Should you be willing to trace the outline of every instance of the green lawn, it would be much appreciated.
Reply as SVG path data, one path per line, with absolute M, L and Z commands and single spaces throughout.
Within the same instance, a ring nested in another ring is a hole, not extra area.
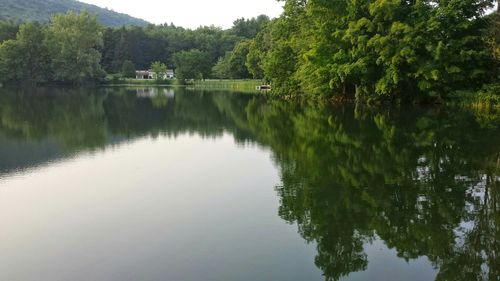
M 194 81 L 192 85 L 196 88 L 208 89 L 221 90 L 227 90 L 246 91 L 257 92 L 256 86 L 261 85 L 261 80 L 202 80 L 198 81 Z

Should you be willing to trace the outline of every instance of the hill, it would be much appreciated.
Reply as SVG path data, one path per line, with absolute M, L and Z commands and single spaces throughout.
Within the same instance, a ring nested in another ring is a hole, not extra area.
M 148 24 L 146 21 L 96 6 L 72 0 L 0 0 L 0 20 L 25 21 L 47 22 L 53 14 L 60 13 L 65 13 L 70 10 L 77 11 L 86 10 L 92 14 L 96 14 L 100 23 L 106 26 L 113 27 L 125 25 L 129 25 L 144 26 Z

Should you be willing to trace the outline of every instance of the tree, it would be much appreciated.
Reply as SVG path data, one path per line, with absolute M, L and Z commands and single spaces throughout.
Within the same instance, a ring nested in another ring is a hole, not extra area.
M 9 21 L 0 21 L 0 43 L 1 43 L 6 40 L 11 39 L 15 39 L 17 32 L 18 34 L 19 28 L 19 24 Z
M 247 40 L 243 40 L 238 43 L 231 52 L 227 52 L 225 56 L 221 57 L 217 63 L 212 69 L 212 75 L 217 78 L 224 79 L 230 78 L 233 79 L 245 79 L 251 77 L 246 65 L 247 56 L 249 52 L 251 41 Z
M 246 66 L 247 55 L 248 55 L 251 42 L 248 40 L 243 40 L 238 43 L 234 48 L 231 53 L 229 60 L 230 73 L 230 77 L 234 79 L 250 78 L 251 75 L 248 70 Z
M 193 49 L 189 51 L 184 51 L 174 54 L 173 58 L 176 69 L 176 74 L 179 80 L 182 81 L 188 79 L 204 79 L 208 77 L 210 73 L 211 69 L 210 58 L 207 53 L 196 49 Z
M 230 61 L 232 53 L 231 52 L 227 52 L 225 56 L 221 57 L 218 61 L 212 68 L 212 75 L 214 78 L 223 79 L 229 79 L 231 76 Z
M 70 11 L 65 15 L 56 15 L 52 18 L 51 22 L 46 31 L 45 46 L 48 48 L 52 62 L 51 67 L 53 71 L 53 80 L 79 84 L 88 81 L 102 78 L 104 73 L 100 65 L 101 56 L 100 49 L 103 45 L 103 36 L 101 26 L 97 23 L 96 16 L 92 16 L 87 12 L 81 12 L 77 14 Z
M 129 60 L 125 60 L 122 66 L 121 72 L 123 77 L 128 78 L 134 78 L 136 69 L 134 64 L 133 62 Z
M 249 50 L 245 61 L 245 65 L 253 78 L 260 79 L 264 78 L 263 62 L 265 62 L 265 58 L 267 54 L 271 48 L 271 28 L 274 22 L 265 25 L 261 32 L 258 33 L 255 38 L 252 39 L 249 45 Z
M 500 60 L 500 5 L 498 5 L 499 8 L 495 14 L 490 14 L 489 19 L 491 23 L 489 30 L 488 42 L 490 46 L 497 63 L 497 66 L 499 66 Z
M 238 19 L 233 22 L 233 26 L 230 30 L 231 32 L 240 37 L 248 39 L 254 38 L 261 30 L 265 24 L 267 24 L 270 20 L 268 16 L 264 15 L 261 15 L 256 18 L 247 19 L 243 18 Z
M 8 40 L 0 44 L 0 81 L 6 82 L 10 81 L 26 83 L 35 83 L 43 81 L 47 79 L 49 72 L 49 62 L 48 53 L 43 43 L 44 36 L 43 30 L 39 25 L 31 23 L 26 23 L 21 25 L 18 33 L 15 39 Z
M 158 61 L 152 63 L 150 68 L 154 74 L 154 78 L 158 81 L 163 80 L 165 76 L 167 69 L 166 65 L 165 64 Z

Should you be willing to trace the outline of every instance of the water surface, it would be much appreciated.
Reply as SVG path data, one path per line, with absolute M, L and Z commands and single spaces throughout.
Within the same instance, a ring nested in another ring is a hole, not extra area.
M 0 280 L 18 281 L 95 280 L 439 280 L 496 280 L 500 272 L 498 260 L 500 233 L 500 136 L 498 115 L 439 108 L 401 108 L 325 107 L 292 104 L 247 94 L 206 92 L 171 88 L 105 88 L 101 89 L 72 89 L 0 90 Z

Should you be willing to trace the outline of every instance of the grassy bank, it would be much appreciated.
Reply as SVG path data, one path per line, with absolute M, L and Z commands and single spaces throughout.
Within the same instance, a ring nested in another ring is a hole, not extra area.
M 108 75 L 102 84 L 107 85 L 138 85 L 147 86 L 164 86 L 175 85 L 177 81 L 173 79 L 162 80 L 146 79 L 122 78 L 119 76 L 112 75 Z
M 477 92 L 473 92 L 465 91 L 457 92 L 451 95 L 447 99 L 447 104 L 470 108 L 481 111 L 491 111 L 500 112 L 500 84 L 495 84 L 486 86 L 481 90 Z
M 261 80 L 194 80 L 192 81 L 188 81 L 185 86 L 186 86 L 198 89 L 217 90 L 232 90 L 242 92 L 258 92 L 255 87 L 261 85 Z M 176 79 L 155 81 L 157 80 L 132 79 L 130 78 L 124 78 L 108 77 L 103 84 L 108 85 L 122 85 L 124 86 L 129 85 L 152 86 L 161 86 L 180 85 Z
M 258 92 L 255 87 L 262 84 L 260 80 L 202 80 L 198 81 L 195 81 L 190 84 L 191 87 L 202 89 L 219 90 L 232 90 L 242 92 Z

